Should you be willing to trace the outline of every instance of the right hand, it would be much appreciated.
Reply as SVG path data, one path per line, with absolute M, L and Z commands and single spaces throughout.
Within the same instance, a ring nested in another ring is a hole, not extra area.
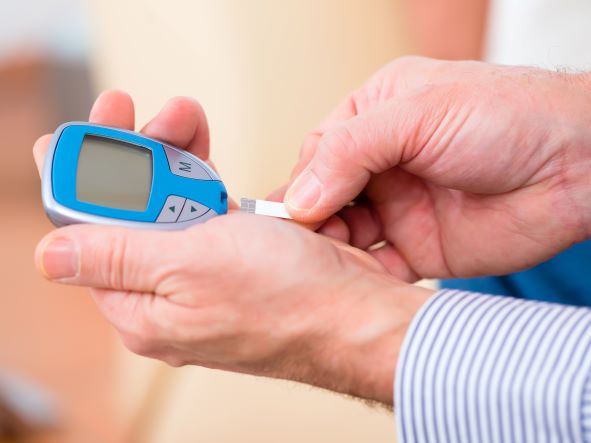
M 362 249 L 383 241 L 385 246 L 370 252 L 395 275 L 408 281 L 423 277 L 443 277 L 504 274 L 529 267 L 551 257 L 574 243 L 589 238 L 591 231 L 591 83 L 588 74 L 567 74 L 520 67 L 504 67 L 475 62 L 448 62 L 419 58 L 403 58 L 390 64 L 346 100 L 305 142 L 285 195 L 288 210 L 297 221 L 309 223 L 326 222 L 322 231 Z M 284 191 L 280 189 L 273 197 L 281 199 Z

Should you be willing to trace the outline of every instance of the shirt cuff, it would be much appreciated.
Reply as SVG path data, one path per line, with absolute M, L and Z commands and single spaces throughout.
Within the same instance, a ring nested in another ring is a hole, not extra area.
M 395 405 L 398 433 L 401 442 L 459 442 L 463 441 L 542 442 L 591 442 L 591 309 L 450 290 L 442 290 L 435 294 L 416 315 L 405 337 L 397 367 L 395 383 Z

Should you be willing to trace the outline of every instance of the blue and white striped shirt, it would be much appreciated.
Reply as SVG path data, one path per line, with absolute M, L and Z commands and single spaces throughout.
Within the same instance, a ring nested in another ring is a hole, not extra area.
M 395 408 L 400 442 L 591 442 L 591 309 L 449 290 L 443 290 L 434 295 L 417 314 L 406 335 L 398 362 L 395 384 Z

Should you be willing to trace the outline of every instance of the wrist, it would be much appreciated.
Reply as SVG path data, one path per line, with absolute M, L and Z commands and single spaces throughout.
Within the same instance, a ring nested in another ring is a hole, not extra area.
M 583 114 L 585 134 L 584 139 L 585 150 L 587 162 L 585 163 L 590 167 L 586 169 L 585 182 L 587 185 L 587 197 L 586 202 L 589 214 L 590 214 L 588 227 L 589 237 L 591 237 L 591 211 L 591 183 L 589 180 L 589 174 L 591 171 L 591 71 L 590 71 L 583 74 L 583 95 L 585 98 L 586 105 Z
M 362 277 L 348 285 L 345 294 L 340 294 L 339 299 L 344 301 L 341 306 L 336 307 L 332 317 L 335 322 L 329 322 L 327 332 L 314 363 L 316 373 L 326 380 L 322 387 L 391 406 L 393 401 L 393 384 L 396 365 L 405 335 L 415 315 L 423 304 L 433 295 L 434 291 L 403 283 L 387 275 L 377 274 Z
M 576 75 L 577 80 L 570 96 L 572 100 L 570 109 L 567 115 L 571 120 L 571 135 L 569 142 L 565 143 L 564 166 L 564 180 L 567 190 L 567 194 L 572 200 L 579 215 L 582 234 L 578 241 L 591 239 L 591 182 L 588 177 L 591 172 L 591 72 Z

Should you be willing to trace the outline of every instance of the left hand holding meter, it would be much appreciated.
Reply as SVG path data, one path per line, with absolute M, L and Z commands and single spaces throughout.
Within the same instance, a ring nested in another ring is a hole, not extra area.
M 316 234 L 295 224 L 234 212 L 226 216 L 212 218 L 209 222 L 185 231 L 142 230 L 92 224 L 67 226 L 53 231 L 41 241 L 36 254 L 37 265 L 47 278 L 63 283 L 90 287 L 95 301 L 105 316 L 118 330 L 124 343 L 135 352 L 177 365 L 190 364 L 296 380 L 386 403 L 392 404 L 392 378 L 398 350 L 407 319 L 429 295 L 429 291 L 405 285 L 389 276 L 369 254 Z M 168 104 L 142 131 L 143 135 L 191 151 L 205 161 L 208 155 L 208 139 L 205 118 L 199 106 L 191 100 L 177 99 Z M 110 92 L 99 97 L 91 115 L 92 122 L 133 131 L 133 107 L 129 96 Z M 42 164 L 51 138 L 43 137 L 36 145 L 34 151 L 38 166 Z
M 67 123 L 58 128 L 51 141 L 46 156 L 42 179 L 42 191 L 44 207 L 50 219 L 58 226 L 76 223 L 95 223 L 168 230 L 184 228 L 227 212 L 227 192 L 216 172 L 197 157 L 182 150 L 136 132 L 89 123 Z

